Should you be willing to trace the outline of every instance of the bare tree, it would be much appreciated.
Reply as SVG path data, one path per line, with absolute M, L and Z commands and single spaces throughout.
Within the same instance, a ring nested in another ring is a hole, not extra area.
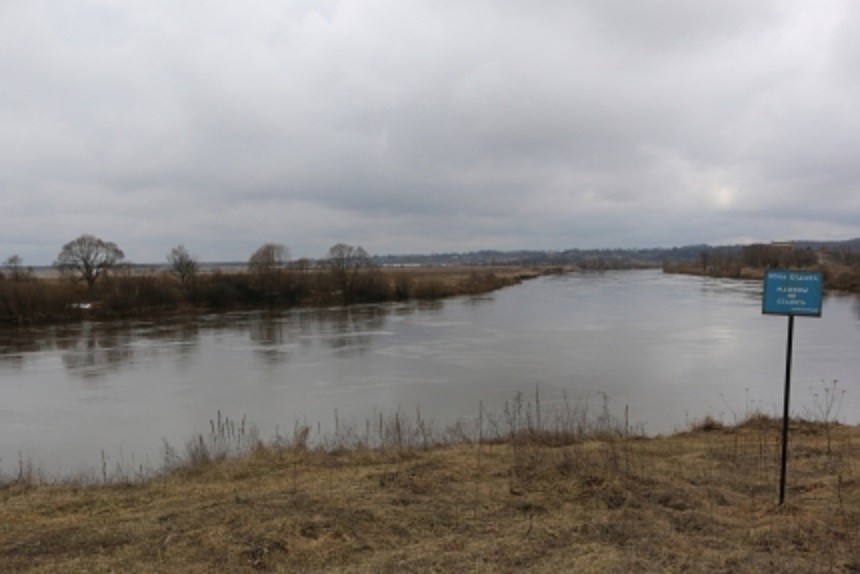
M 75 273 L 87 282 L 88 288 L 92 288 L 98 278 L 124 259 L 124 252 L 114 242 L 106 242 L 92 235 L 86 234 L 64 245 L 54 264 L 64 273 Z
M 283 267 L 289 257 L 289 251 L 287 247 L 281 244 L 267 243 L 257 249 L 251 256 L 248 263 L 249 272 L 259 276 L 269 275 L 279 272 Z
M 344 243 L 338 243 L 330 248 L 327 259 L 328 265 L 334 284 L 341 290 L 345 304 L 352 300 L 352 294 L 356 279 L 361 269 L 370 267 L 370 258 L 367 252 L 360 246 L 355 247 Z
M 268 300 L 269 305 L 273 306 L 278 296 L 282 294 L 282 273 L 289 254 L 288 248 L 282 244 L 266 243 L 257 249 L 251 256 L 248 263 L 248 267 L 259 287 Z
M 26 280 L 30 278 L 32 273 L 32 268 L 25 270 L 22 266 L 23 260 L 19 255 L 15 254 L 6 259 L 3 264 L 9 275 L 9 278 L 13 281 L 18 282 Z
M 168 255 L 167 259 L 171 266 L 171 270 L 178 276 L 182 284 L 187 287 L 193 279 L 197 272 L 198 268 L 198 263 L 196 258 L 190 255 L 186 248 L 180 244 L 172 249 Z

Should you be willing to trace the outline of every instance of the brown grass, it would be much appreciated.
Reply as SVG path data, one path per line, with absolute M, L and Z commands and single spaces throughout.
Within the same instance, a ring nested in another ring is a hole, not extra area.
M 211 572 L 215 571 L 342 572 L 856 572 L 860 567 L 860 478 L 857 467 L 860 427 L 832 426 L 829 453 L 821 424 L 793 423 L 787 504 L 776 506 L 779 469 L 779 424 L 763 416 L 734 427 L 709 424 L 666 438 L 623 437 L 624 432 L 602 432 L 587 436 L 531 430 L 491 442 L 459 442 L 421 448 L 409 440 L 379 450 L 360 446 L 317 450 L 307 448 L 301 432 L 290 445 L 259 446 L 241 458 L 204 457 L 193 464 L 138 483 L 87 486 L 15 480 L 0 488 L 0 572 Z
M 185 285 L 169 272 L 127 270 L 101 278 L 92 289 L 60 277 L 38 278 L 30 275 L 24 281 L 11 281 L 0 275 L 0 326 L 68 321 L 82 318 L 107 319 L 146 315 L 181 313 L 197 310 L 218 310 L 248 308 L 263 308 L 368 303 L 412 299 L 438 299 L 451 296 L 484 294 L 558 269 L 543 267 L 496 266 L 465 266 L 455 267 L 380 268 L 372 267 L 361 270 L 353 279 L 348 294 L 327 269 L 285 269 L 273 276 L 261 277 L 245 271 L 200 273 Z

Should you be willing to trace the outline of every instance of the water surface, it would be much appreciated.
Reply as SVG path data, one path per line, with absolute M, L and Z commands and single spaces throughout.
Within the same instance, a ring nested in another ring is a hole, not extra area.
M 443 424 L 476 418 L 479 406 L 498 411 L 519 392 L 532 399 L 537 387 L 545 410 L 566 400 L 592 403 L 596 412 L 606 394 L 612 413 L 620 418 L 627 406 L 631 423 L 652 434 L 682 429 L 689 420 L 710 415 L 731 423 L 754 409 L 781 415 L 787 318 L 761 315 L 761 283 L 666 275 L 654 270 L 544 277 L 482 297 L 465 297 L 430 303 L 390 304 L 344 308 L 291 310 L 282 313 L 246 312 L 179 320 L 94 323 L 0 331 L 0 474 L 15 475 L 22 459 L 53 475 L 100 470 L 103 455 L 111 466 L 158 468 L 164 441 L 179 447 L 196 433 L 207 433 L 217 414 L 256 423 L 263 438 L 289 432 L 297 420 L 324 431 L 332 428 L 335 420 L 362 428 L 366 419 L 398 409 Z M 794 413 L 815 416 L 824 397 L 822 389 L 837 380 L 841 421 L 860 423 L 860 304 L 856 296 L 827 296 L 821 319 L 796 319 L 792 404 Z

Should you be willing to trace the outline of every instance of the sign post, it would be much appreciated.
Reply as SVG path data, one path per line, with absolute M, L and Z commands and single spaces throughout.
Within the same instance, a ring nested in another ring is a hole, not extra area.
M 779 505 L 784 504 L 787 467 L 790 389 L 794 329 L 794 316 L 821 317 L 823 290 L 823 277 L 821 271 L 767 270 L 764 279 L 762 310 L 763 314 L 788 315 L 788 326 L 782 430 L 781 461 L 779 496 Z

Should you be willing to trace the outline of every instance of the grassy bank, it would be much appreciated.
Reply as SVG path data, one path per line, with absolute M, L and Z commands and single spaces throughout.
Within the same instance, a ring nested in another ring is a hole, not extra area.
M 502 267 L 363 268 L 345 279 L 324 269 L 305 267 L 284 268 L 262 274 L 243 271 L 200 273 L 185 282 L 167 271 L 129 270 L 103 277 L 90 290 L 84 284 L 69 282 L 58 277 L 44 278 L 28 275 L 14 279 L 0 277 L 0 326 L 77 320 L 82 318 L 105 319 L 194 311 L 220 311 L 241 308 L 283 307 L 364 303 L 414 299 L 435 299 L 459 295 L 487 293 L 539 275 L 547 268 Z
M 102 485 L 44 484 L 30 477 L 8 480 L 0 491 L 0 572 L 209 572 L 213 571 L 336 572 L 666 572 L 856 572 L 860 567 L 860 428 L 795 421 L 792 428 L 787 504 L 776 506 L 779 469 L 779 424 L 760 415 L 728 428 L 711 419 L 673 437 L 642 438 L 601 418 L 583 426 L 579 417 L 540 420 L 539 411 L 513 408 L 496 419 L 488 417 L 473 429 L 455 428 L 439 434 L 395 414 L 362 431 L 336 437 L 324 448 L 309 448 L 306 428 L 269 444 L 255 442 L 241 458 L 219 456 L 204 438 L 190 442 L 184 462 L 158 477 Z

